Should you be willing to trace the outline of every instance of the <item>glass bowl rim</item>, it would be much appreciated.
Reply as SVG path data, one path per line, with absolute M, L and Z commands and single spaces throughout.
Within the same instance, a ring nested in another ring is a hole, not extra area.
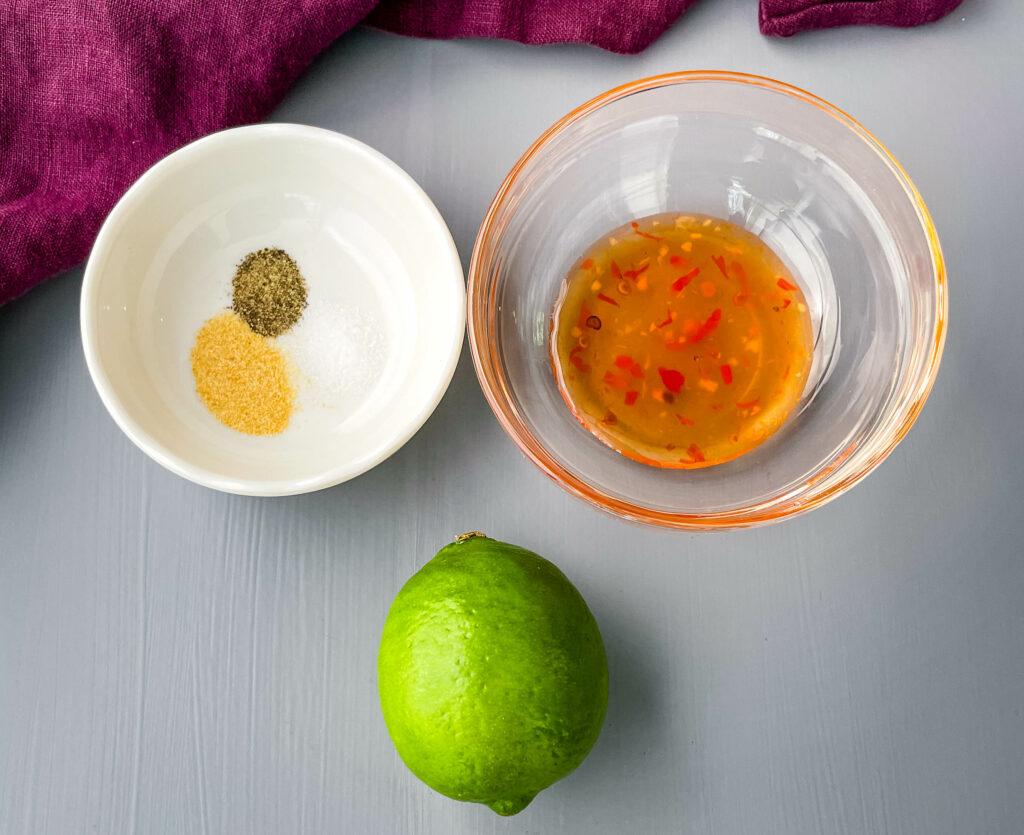
M 535 466 L 566 491 L 603 510 L 626 520 L 682 530 L 713 530 L 759 526 L 805 513 L 838 497 L 865 478 L 892 452 L 914 424 L 935 382 L 945 341 L 948 315 L 947 276 L 937 233 L 922 197 L 902 166 L 882 143 L 854 118 L 825 100 L 796 86 L 763 76 L 729 71 L 697 70 L 660 74 L 617 86 L 581 104 L 553 124 L 534 141 L 507 174 L 489 206 L 476 237 L 468 273 L 468 334 L 473 363 L 484 395 L 504 431 Z M 906 398 L 899 421 L 874 440 L 876 447 L 857 467 L 820 492 L 806 494 L 838 468 L 864 443 L 856 442 L 841 453 L 833 464 L 802 483 L 798 489 L 737 509 L 691 514 L 656 510 L 607 495 L 564 468 L 536 438 L 510 402 L 493 335 L 494 298 L 496 289 L 482 273 L 484 256 L 492 236 L 492 230 L 512 188 L 527 165 L 561 132 L 595 111 L 627 96 L 656 88 L 697 82 L 726 82 L 760 88 L 799 99 L 830 115 L 857 136 L 885 162 L 913 205 L 929 245 L 935 280 L 935 327 L 928 356 L 920 376 Z

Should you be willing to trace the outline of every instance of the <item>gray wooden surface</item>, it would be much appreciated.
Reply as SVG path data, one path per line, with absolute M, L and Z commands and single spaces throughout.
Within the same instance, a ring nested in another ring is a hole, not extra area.
M 538 132 L 579 102 L 622 81 L 675 69 L 722 68 L 771 75 L 815 91 L 861 119 L 904 163 L 930 205 L 944 244 L 951 280 L 951 329 L 939 382 L 916 428 L 880 470 L 848 495 L 807 517 L 752 533 L 684 535 L 630 527 L 569 498 L 522 458 L 488 411 L 465 353 L 451 389 L 426 427 L 390 461 L 352 482 L 318 494 L 265 500 L 220 495 L 171 476 L 134 449 L 106 415 L 87 377 L 76 324 L 81 270 L 72 271 L 0 310 L 0 834 L 87 833 L 613 833 L 1017 835 L 1024 830 L 1024 440 L 1021 238 L 1024 18 L 1015 0 L 966 0 L 958 14 L 917 31 L 845 30 L 771 42 L 757 35 L 753 0 L 707 0 L 643 56 L 624 59 L 581 47 L 531 48 L 488 42 L 431 43 L 360 31 L 342 39 L 313 65 L 273 116 L 347 132 L 392 156 L 422 184 L 448 220 L 467 264 L 478 223 L 503 175 Z M 375 652 L 386 609 L 402 582 L 453 535 L 475 528 L 534 549 L 556 561 L 579 586 L 599 621 L 609 652 L 612 691 L 604 732 L 586 763 L 510 821 L 436 795 L 406 772 L 390 744 L 376 703 Z

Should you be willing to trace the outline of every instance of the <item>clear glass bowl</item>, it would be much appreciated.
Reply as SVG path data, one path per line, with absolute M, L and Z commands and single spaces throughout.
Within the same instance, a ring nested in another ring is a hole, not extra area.
M 621 518 L 673 527 L 699 529 L 760 525 L 812 509 L 843 493 L 877 466 L 909 430 L 934 383 L 944 342 L 947 300 L 943 259 L 933 224 L 916 188 L 886 149 L 853 119 L 817 97 L 777 81 L 735 73 L 687 72 L 646 79 L 612 90 L 573 111 L 543 134 L 517 163 L 500 188 L 484 220 L 474 249 L 469 276 L 469 334 L 477 374 L 497 418 L 522 451 L 544 472 L 570 492 Z M 780 430 L 752 452 L 730 462 L 698 470 L 663 470 L 635 462 L 603 445 L 576 421 L 558 392 L 549 357 L 551 314 L 561 283 L 578 255 L 600 235 L 635 218 L 667 211 L 696 212 L 725 218 L 759 235 L 779 254 L 805 289 L 813 319 L 815 348 L 812 370 L 801 401 Z

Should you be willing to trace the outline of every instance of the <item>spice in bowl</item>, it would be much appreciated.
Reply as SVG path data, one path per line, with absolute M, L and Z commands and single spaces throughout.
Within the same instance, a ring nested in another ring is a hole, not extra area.
M 759 237 L 725 220 L 697 214 L 643 217 L 600 238 L 576 263 L 565 282 L 554 312 L 551 357 L 561 394 L 577 419 L 603 443 L 641 463 L 668 468 L 700 468 L 737 458 L 761 444 L 783 424 L 802 396 L 813 354 L 811 319 L 803 292 L 780 258 Z
M 221 423 L 239 432 L 255 435 L 268 435 L 280 433 L 287 427 L 293 408 L 295 389 L 289 378 L 286 358 L 281 350 L 269 341 L 254 333 L 239 315 L 231 311 L 224 311 L 209 319 L 198 332 L 191 354 L 191 364 L 198 394 L 208 409 Z
M 383 375 L 387 357 L 387 336 L 378 317 L 354 304 L 334 302 L 319 298 L 310 304 L 297 326 L 277 341 L 286 350 L 293 365 L 298 371 L 303 390 L 298 403 L 303 407 L 319 407 L 333 410 L 338 415 L 351 414 L 359 402 L 364 402 Z
M 295 261 L 283 250 L 275 248 L 264 248 L 246 256 L 237 269 L 232 283 L 233 291 L 232 307 L 255 333 L 265 337 L 276 337 L 287 331 L 296 324 L 307 304 L 307 285 Z

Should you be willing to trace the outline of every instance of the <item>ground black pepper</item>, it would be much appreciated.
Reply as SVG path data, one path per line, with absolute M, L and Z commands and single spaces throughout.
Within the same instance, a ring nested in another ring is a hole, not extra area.
M 233 310 L 246 321 L 253 332 L 265 337 L 275 337 L 287 331 L 298 321 L 307 304 L 307 285 L 295 261 L 283 249 L 265 248 L 248 254 L 237 268 L 233 281 Z

